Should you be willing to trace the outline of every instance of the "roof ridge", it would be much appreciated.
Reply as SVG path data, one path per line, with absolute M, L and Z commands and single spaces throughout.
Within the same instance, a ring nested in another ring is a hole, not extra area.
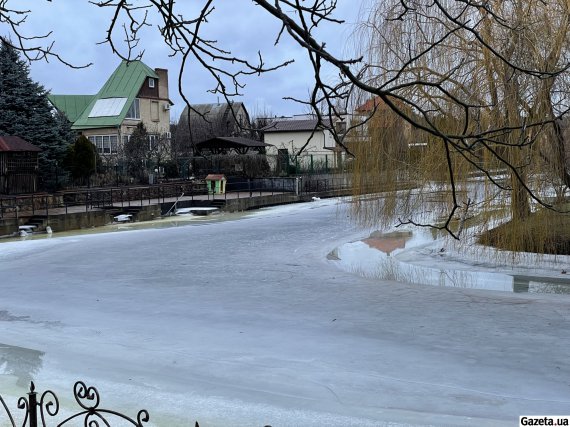
M 16 135 L 0 135 L 0 151 L 8 152 L 21 151 L 29 151 L 38 152 L 42 151 L 40 148 L 21 137 Z

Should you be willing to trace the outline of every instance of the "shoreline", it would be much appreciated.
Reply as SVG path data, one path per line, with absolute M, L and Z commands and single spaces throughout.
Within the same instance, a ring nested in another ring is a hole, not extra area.
M 426 234 L 418 230 L 382 233 L 374 232 L 356 242 L 345 243 L 334 250 L 334 258 L 328 258 L 339 263 L 341 269 L 358 275 L 376 280 L 395 280 L 399 282 L 422 286 L 440 286 L 452 288 L 459 288 L 489 290 L 496 292 L 554 294 L 570 294 L 570 276 L 566 275 L 565 267 L 570 264 L 570 256 L 547 256 L 539 257 L 534 254 L 513 254 L 505 253 L 491 247 L 471 247 L 453 242 L 445 238 L 434 239 L 425 238 Z M 518 262 L 509 264 L 504 260 L 510 256 L 514 260 L 519 257 Z M 529 257 L 533 259 L 534 263 L 529 263 Z

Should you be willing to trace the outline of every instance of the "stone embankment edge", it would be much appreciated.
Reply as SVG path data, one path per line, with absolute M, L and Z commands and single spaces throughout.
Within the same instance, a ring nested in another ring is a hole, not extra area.
M 46 223 L 56 232 L 98 227 L 106 225 L 113 221 L 113 216 L 117 214 L 116 210 L 112 211 L 108 209 L 94 209 L 82 212 L 50 214 Z M 227 199 L 217 199 L 218 202 L 224 200 L 224 205 L 219 209 L 229 212 L 234 212 L 250 210 L 273 206 L 311 201 L 315 194 L 305 195 L 297 195 L 289 193 L 280 193 L 282 194 L 267 195 Z M 135 221 L 146 221 L 156 219 L 169 210 L 172 206 L 172 202 L 164 203 L 157 202 L 142 206 L 135 216 Z M 28 217 L 22 217 L 17 220 L 12 218 L 0 220 L 0 238 L 13 237 L 17 232 L 18 226 L 26 224 Z M 324 198 L 350 195 L 350 191 L 332 191 L 321 193 L 317 196 Z M 177 207 L 189 207 L 190 203 L 179 202 Z M 209 200 L 206 204 L 213 205 Z

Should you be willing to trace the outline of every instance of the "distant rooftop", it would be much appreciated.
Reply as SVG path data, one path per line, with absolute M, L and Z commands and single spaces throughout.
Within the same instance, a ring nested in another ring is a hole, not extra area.
M 241 102 L 224 103 L 192 104 L 190 109 L 186 105 L 181 115 L 177 129 L 189 129 L 190 134 L 189 136 L 194 143 L 199 143 L 215 137 L 238 136 L 244 132 L 243 128 L 249 128 L 249 116 L 244 104 Z M 190 118 L 190 125 L 187 123 Z
M 196 144 L 196 148 L 208 148 L 212 147 L 221 148 L 258 148 L 270 146 L 271 145 L 263 142 L 242 137 L 215 137 L 210 139 Z
M 43 150 L 38 147 L 17 136 L 12 136 L 6 135 L 4 136 L 0 136 L 0 152 L 13 152 L 17 151 L 24 152 L 38 152 Z
M 323 125 L 317 126 L 317 122 L 318 122 L 316 118 L 308 119 L 282 118 L 278 118 L 262 130 L 267 133 L 276 132 L 291 132 L 312 131 L 315 129 L 322 129 L 325 127 Z

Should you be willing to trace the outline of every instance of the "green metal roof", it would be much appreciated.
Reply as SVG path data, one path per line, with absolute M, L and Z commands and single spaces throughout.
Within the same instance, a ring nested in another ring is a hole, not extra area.
M 90 103 L 95 95 L 53 95 L 49 94 L 48 98 L 54 107 L 65 114 L 70 122 L 74 122 L 78 119 L 80 115 Z
M 147 77 L 158 78 L 157 74 L 149 67 L 140 61 L 122 61 L 121 63 L 109 78 L 97 95 L 95 95 L 73 124 L 72 129 L 84 129 L 110 127 L 115 127 L 120 125 L 123 121 L 130 107 L 137 95 Z M 91 111 L 98 100 L 109 98 L 127 98 L 127 101 L 119 114 L 114 116 L 96 117 L 89 117 Z

